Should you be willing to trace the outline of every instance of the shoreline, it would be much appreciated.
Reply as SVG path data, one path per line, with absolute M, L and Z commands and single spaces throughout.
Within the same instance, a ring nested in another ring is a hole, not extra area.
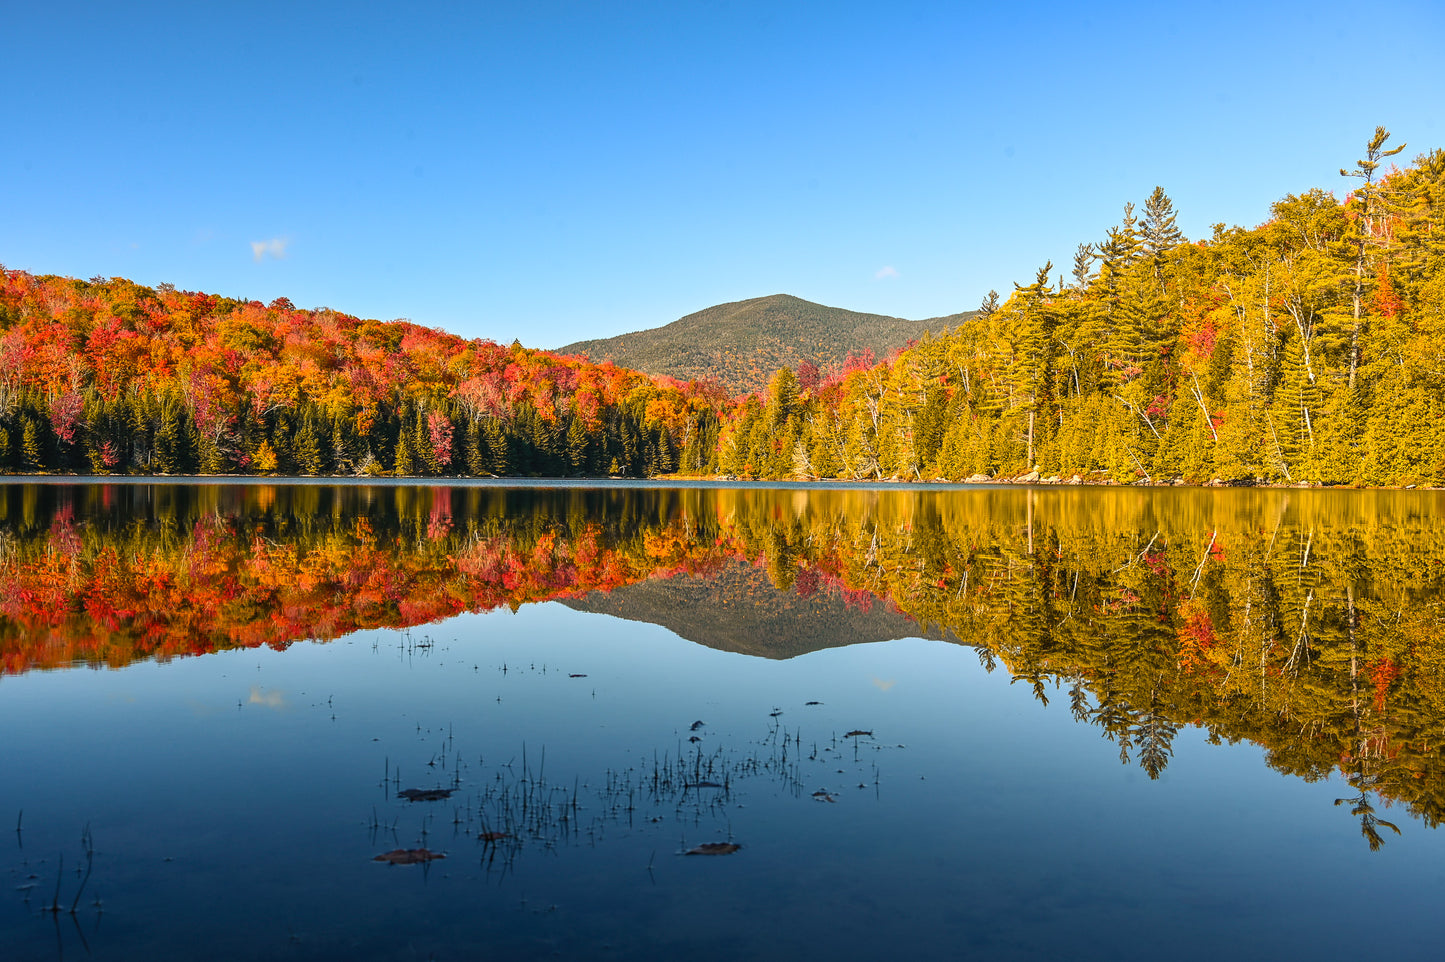
M 602 477 L 353 476 L 255 475 L 101 475 L 73 474 L 0 475 L 0 484 L 83 485 L 109 484 L 126 485 L 289 485 L 308 486 L 387 487 L 568 488 L 729 488 L 806 490 L 838 487 L 865 490 L 915 490 L 1060 487 L 1133 488 L 1236 489 L 1396 491 L 1442 491 L 1445 487 L 1425 485 L 1373 486 L 1303 482 L 1286 483 L 1214 479 L 1207 482 L 1186 482 L 1179 478 L 1123 483 L 1104 478 L 1086 480 L 1081 475 L 1040 477 L 1036 471 L 1015 478 L 975 475 L 960 481 L 937 479 L 907 481 L 896 478 L 857 480 L 833 479 L 749 479 L 725 475 L 697 476 L 657 476 L 649 478 Z

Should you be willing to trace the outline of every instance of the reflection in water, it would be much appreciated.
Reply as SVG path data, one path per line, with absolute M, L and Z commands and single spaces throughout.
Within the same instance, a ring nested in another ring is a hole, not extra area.
M 267 690 L 257 685 L 252 685 L 249 692 L 248 704 L 261 706 L 277 710 L 284 708 L 286 704 L 284 694 L 275 690 Z
M 0 486 L 0 654 L 6 674 L 85 663 L 104 665 L 341 635 L 366 627 L 417 625 L 456 614 L 549 600 L 666 624 L 709 644 L 778 657 L 852 640 L 868 616 L 872 637 L 892 636 L 905 615 L 912 631 L 973 646 L 987 669 L 1001 665 L 1043 703 L 1066 696 L 1071 712 L 1118 745 L 1120 759 L 1157 777 L 1168 764 L 1180 726 L 1201 725 L 1214 740 L 1250 740 L 1264 747 L 1271 767 L 1314 781 L 1339 770 L 1355 793 L 1346 799 L 1372 849 L 1393 826 L 1376 812 L 1377 799 L 1401 803 L 1432 827 L 1445 812 L 1445 779 L 1436 735 L 1445 716 L 1445 648 L 1439 638 L 1445 541 L 1433 526 L 1440 498 L 1433 492 L 1216 491 L 1089 489 L 925 491 L 577 488 L 553 489 L 279 486 Z M 281 694 L 257 689 L 251 700 L 280 707 Z M 692 629 L 682 612 L 703 612 Z

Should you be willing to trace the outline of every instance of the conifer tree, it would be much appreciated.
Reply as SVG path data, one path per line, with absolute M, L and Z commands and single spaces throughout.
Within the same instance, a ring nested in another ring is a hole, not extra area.
M 581 419 L 573 417 L 569 425 L 566 435 L 567 459 L 571 474 L 579 476 L 589 473 L 589 451 L 588 436 Z
M 466 420 L 464 458 L 467 473 L 473 476 L 478 476 L 489 473 L 489 468 L 484 450 L 485 446 L 483 439 L 481 424 L 477 418 L 468 416 Z
M 509 441 L 499 418 L 486 418 L 483 432 L 488 460 L 487 472 L 500 477 L 510 476 L 512 469 L 512 459 Z
M 36 472 L 45 468 L 45 455 L 43 434 L 40 423 L 36 418 L 26 414 L 21 417 L 22 430 L 21 453 L 22 468 L 28 472 Z
M 164 474 L 182 474 L 194 470 L 193 439 L 185 406 L 179 397 L 169 395 L 158 400 L 155 404 L 158 422 L 154 436 L 154 471 Z
M 1125 204 L 1122 224 L 1109 230 L 1104 241 L 1099 244 L 1097 258 L 1100 263 L 1099 281 L 1103 284 L 1106 295 L 1106 309 L 1111 311 L 1118 301 L 1119 278 L 1130 269 L 1138 258 L 1140 247 L 1136 218 L 1134 214 L 1134 206 L 1131 202 Z
M 353 418 L 339 412 L 334 412 L 328 417 L 323 417 L 319 428 L 324 432 L 329 425 L 329 441 L 326 452 L 326 458 L 335 474 L 351 474 L 356 472 L 356 443 Z
M 842 470 L 842 464 L 839 457 L 839 446 L 838 435 L 831 417 L 824 411 L 819 411 L 814 414 L 810 429 L 806 436 L 809 444 L 809 463 L 814 476 L 822 478 L 837 478 Z
M 1366 277 L 1370 274 L 1367 253 L 1373 244 L 1378 243 L 1378 221 L 1386 212 L 1384 200 L 1375 179 L 1377 169 L 1382 161 L 1401 152 L 1407 145 L 1401 144 L 1388 150 L 1383 147 L 1391 135 L 1384 126 L 1378 126 L 1366 146 L 1366 157 L 1357 161 L 1354 170 L 1340 169 L 1340 176 L 1361 180 L 1361 184 L 1355 189 L 1355 205 L 1359 214 L 1352 223 L 1348 236 L 1355 249 L 1354 279 L 1352 297 L 1353 321 L 1350 334 L 1349 359 L 1349 388 L 1354 389 L 1359 359 Z
M 1184 238 L 1176 223 L 1176 215 L 1172 202 L 1160 186 L 1156 186 L 1145 202 L 1145 213 L 1141 227 L 1141 242 L 1143 254 L 1152 262 L 1155 278 L 1159 279 L 1160 267 L 1165 253 L 1182 243 Z
M 313 413 L 308 410 L 298 418 L 298 424 L 292 444 L 292 455 L 298 471 L 303 474 L 313 476 L 323 473 L 323 468 L 321 446 Z
M 394 474 L 398 476 L 412 476 L 417 474 L 417 459 L 414 450 L 414 432 L 407 418 L 403 418 L 396 445 L 394 461 L 395 465 Z
M 798 382 L 792 368 L 784 367 L 777 370 L 769 384 L 766 416 L 770 429 L 777 430 L 793 415 L 798 401 Z
M 1081 292 L 1086 291 L 1096 276 L 1092 266 L 1096 257 L 1093 243 L 1079 244 L 1074 255 L 1072 276 L 1075 284 L 1075 289 Z
M 942 444 L 947 427 L 948 399 L 943 386 L 936 383 L 928 388 L 925 402 L 913 415 L 912 431 L 915 441 L 916 454 L 920 465 L 932 473 Z

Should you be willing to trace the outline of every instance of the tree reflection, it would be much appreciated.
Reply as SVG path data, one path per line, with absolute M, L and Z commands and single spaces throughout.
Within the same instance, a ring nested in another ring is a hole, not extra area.
M 722 623 L 745 607 L 774 610 L 783 635 L 791 617 L 859 618 L 871 609 L 902 613 L 923 632 L 974 647 L 986 671 L 1001 665 L 1045 707 L 1051 686 L 1068 692 L 1068 710 L 1118 746 L 1120 757 L 1157 779 L 1167 768 L 1180 727 L 1198 725 L 1215 741 L 1248 739 L 1264 747 L 1270 766 L 1313 781 L 1337 772 L 1357 793 L 1346 799 L 1372 849 L 1395 824 L 1378 817 L 1372 800 L 1402 804 L 1432 827 L 1445 811 L 1445 779 L 1434 737 L 1445 717 L 1445 651 L 1437 632 L 1445 610 L 1445 541 L 1435 528 L 1441 498 L 1434 492 L 1152 491 L 1074 489 L 930 491 L 539 488 L 283 485 L 0 485 L 0 665 L 7 674 L 79 663 L 114 666 L 231 648 L 330 638 L 363 628 L 409 626 L 474 611 L 587 596 L 686 575 L 701 579 L 744 565 L 756 576 L 709 615 Z

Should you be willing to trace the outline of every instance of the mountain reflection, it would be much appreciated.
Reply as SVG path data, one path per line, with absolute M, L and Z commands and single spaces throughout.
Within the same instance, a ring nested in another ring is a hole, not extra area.
M 78 664 L 104 665 L 341 635 L 363 628 L 413 626 L 462 613 L 550 600 L 661 624 L 707 645 L 783 658 L 830 645 L 918 634 L 973 646 L 987 670 L 1000 665 L 1045 704 L 1066 698 L 1070 712 L 1117 744 L 1121 760 L 1159 776 L 1180 726 L 1201 726 L 1213 740 L 1255 741 L 1278 770 L 1316 781 L 1338 771 L 1351 787 L 1340 803 L 1352 810 L 1372 848 L 1392 826 L 1375 806 L 1400 802 L 1433 827 L 1445 811 L 1438 735 L 1445 716 L 1445 648 L 1440 639 L 1445 538 L 1434 525 L 1441 502 L 1435 492 L 1115 489 L 918 491 L 294 486 L 0 485 L 0 666 L 6 674 Z

